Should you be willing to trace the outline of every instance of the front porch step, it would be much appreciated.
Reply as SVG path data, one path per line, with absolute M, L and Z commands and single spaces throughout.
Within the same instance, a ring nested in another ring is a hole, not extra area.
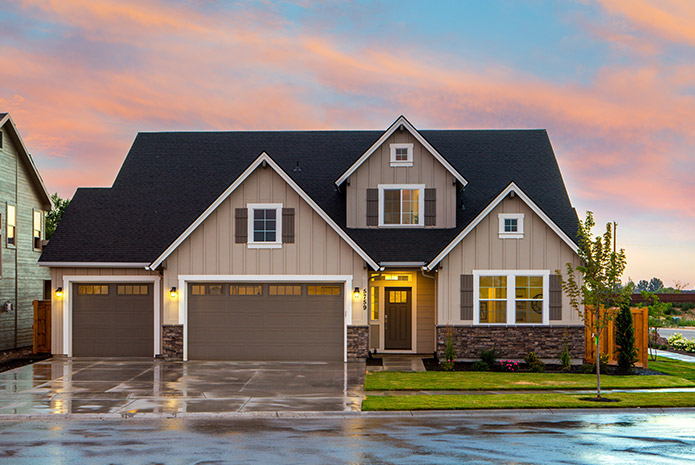
M 381 367 L 381 371 L 391 371 L 414 372 L 426 371 L 422 360 L 422 356 L 392 355 L 390 354 L 379 355 L 382 360 L 383 366 Z M 369 367 L 374 371 L 378 371 L 372 369 L 373 367 Z

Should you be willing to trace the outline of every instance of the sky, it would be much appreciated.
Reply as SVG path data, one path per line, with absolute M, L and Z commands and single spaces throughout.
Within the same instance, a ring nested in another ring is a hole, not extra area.
M 70 198 L 77 187 L 110 186 L 138 131 L 199 130 L 385 129 L 402 113 L 419 129 L 547 128 L 572 202 L 583 220 L 587 209 L 596 213 L 599 235 L 607 222 L 617 221 L 618 246 L 626 249 L 628 264 L 624 277 L 636 280 L 660 277 L 668 287 L 677 282 L 695 284 L 695 0 L 567 0 L 337 1 L 88 0 L 4 0 L 0 6 L 0 112 L 10 112 L 50 191 Z

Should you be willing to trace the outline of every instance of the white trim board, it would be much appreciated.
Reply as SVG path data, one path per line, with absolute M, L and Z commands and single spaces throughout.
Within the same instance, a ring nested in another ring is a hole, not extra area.
M 445 257 L 486 217 L 491 213 L 494 208 L 502 202 L 511 192 L 515 192 L 545 223 L 549 227 L 576 253 L 578 252 L 578 247 L 567 234 L 554 223 L 514 182 L 512 182 L 466 227 L 425 267 L 427 271 L 431 270 Z
M 344 362 L 347 362 L 347 327 L 352 324 L 352 291 L 353 275 L 348 275 L 178 275 L 179 303 L 179 322 L 183 327 L 183 360 L 188 361 L 188 308 L 187 303 L 189 282 L 259 282 L 263 283 L 278 282 L 329 282 L 344 283 L 344 325 L 343 346 Z
M 515 327 L 532 326 L 549 326 L 550 322 L 549 317 L 549 303 L 550 299 L 549 288 L 549 282 L 550 270 L 473 270 L 474 281 L 473 294 L 473 325 L 490 327 L 499 326 Z M 515 313 L 513 304 L 516 300 L 514 291 L 515 283 L 513 279 L 508 279 L 507 286 L 507 297 L 505 300 L 507 303 L 506 322 L 502 323 L 480 323 L 480 306 L 479 281 L 481 276 L 514 276 L 528 276 L 543 277 L 543 283 L 542 323 L 517 323 L 515 320 Z
M 81 282 L 90 283 L 109 283 L 132 282 L 149 282 L 153 283 L 154 341 L 154 351 L 153 355 L 155 357 L 161 353 L 161 276 L 117 276 L 73 275 L 71 276 L 64 276 L 62 284 L 63 290 L 62 305 L 63 319 L 63 353 L 69 357 L 73 357 L 72 350 L 72 301 L 71 297 L 72 289 L 72 284 Z
M 259 156 L 206 210 L 153 262 L 149 264 L 148 269 L 154 270 L 175 250 L 179 247 L 181 243 L 193 233 L 197 227 L 231 195 L 255 169 L 257 169 L 264 161 L 289 185 L 293 188 L 296 193 L 313 208 L 316 213 L 344 240 L 350 245 L 352 249 L 366 261 L 374 270 L 378 269 L 377 263 L 341 228 L 337 225 L 329 215 L 325 213 L 315 201 L 307 194 L 300 187 L 266 152 L 262 152 Z
M 382 135 L 356 162 L 335 181 L 336 186 L 342 185 L 372 154 L 402 125 L 454 176 L 454 178 L 465 186 L 469 183 L 416 129 L 402 114 Z

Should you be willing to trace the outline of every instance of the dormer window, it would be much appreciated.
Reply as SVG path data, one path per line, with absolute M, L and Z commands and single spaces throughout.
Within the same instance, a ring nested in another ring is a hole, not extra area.
M 519 239 L 524 237 L 524 214 L 499 214 L 499 239 Z
M 409 143 L 400 143 L 396 144 L 390 144 L 390 166 L 395 167 L 409 167 L 413 166 L 413 144 Z
M 424 226 L 424 185 L 379 185 L 379 226 Z

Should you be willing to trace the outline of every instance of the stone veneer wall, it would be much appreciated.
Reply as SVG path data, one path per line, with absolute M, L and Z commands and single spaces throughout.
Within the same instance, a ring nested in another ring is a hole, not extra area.
M 585 335 L 583 326 L 445 326 L 437 326 L 437 354 L 440 358 L 444 356 L 447 334 L 450 330 L 454 342 L 457 358 L 470 359 L 475 359 L 479 358 L 480 351 L 496 347 L 500 358 L 515 359 L 522 359 L 530 352 L 535 352 L 540 358 L 557 360 L 566 339 L 572 359 L 583 359 L 585 352 Z
M 369 343 L 369 326 L 347 326 L 347 356 L 348 360 L 363 360 L 367 358 L 369 351 L 368 343 Z
M 168 360 L 183 360 L 183 325 L 162 325 L 162 337 L 161 358 Z

